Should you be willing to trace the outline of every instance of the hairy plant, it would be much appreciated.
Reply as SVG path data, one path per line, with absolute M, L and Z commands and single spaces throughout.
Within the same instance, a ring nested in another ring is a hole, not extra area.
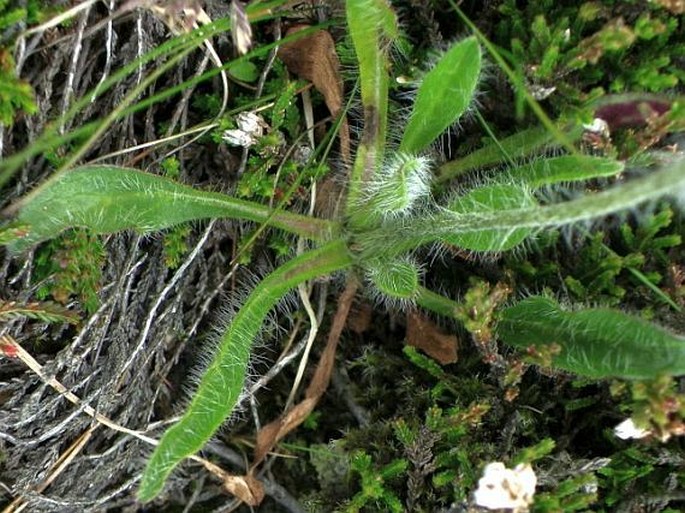
M 111 233 L 129 228 L 145 234 L 194 220 L 224 218 L 250 220 L 304 238 L 311 247 L 275 270 L 254 288 L 220 339 L 218 347 L 181 419 L 167 430 L 149 460 L 137 495 L 144 503 L 157 497 L 176 465 L 201 450 L 231 414 L 244 390 L 245 378 L 255 339 L 268 313 L 283 296 L 307 281 L 341 271 L 366 278 L 378 295 L 398 305 L 416 305 L 459 320 L 460 304 L 423 286 L 418 258 L 421 248 L 455 247 L 475 253 L 497 253 L 517 248 L 541 230 L 558 228 L 621 212 L 668 195 L 682 196 L 685 192 L 685 161 L 674 161 L 647 174 L 597 192 L 584 194 L 564 202 L 544 204 L 538 190 L 563 182 L 580 182 L 615 175 L 625 169 L 622 163 L 610 159 L 570 154 L 514 167 L 506 173 L 487 175 L 478 184 L 446 196 L 433 197 L 430 186 L 462 172 L 460 166 L 443 165 L 438 173 L 430 158 L 431 144 L 472 106 L 483 61 L 480 35 L 468 37 L 452 45 L 423 77 L 410 115 L 397 145 L 388 136 L 389 53 L 398 32 L 396 14 L 386 0 L 359 0 L 346 2 L 347 22 L 357 55 L 364 127 L 349 174 L 341 217 L 329 219 L 292 213 L 237 198 L 184 185 L 165 178 L 124 167 L 86 165 L 72 167 L 83 153 L 78 151 L 61 171 L 9 208 L 15 219 L 3 229 L 2 239 L 15 251 L 25 250 L 72 227 L 86 227 L 94 233 Z M 503 311 L 499 332 L 504 342 L 523 347 L 555 341 L 561 349 L 550 363 L 573 372 L 596 377 L 646 378 L 662 372 L 685 374 L 679 339 L 654 326 L 619 313 L 600 310 L 565 313 L 548 300 L 533 297 Z M 0 182 L 28 155 L 33 155 L 58 136 L 54 132 L 1 167 Z M 368 500 L 382 498 L 391 509 L 397 509 L 394 497 L 368 491 L 357 500 L 359 508 Z M 201 36 L 192 34 L 167 45 L 182 50 L 197 45 Z M 641 357 L 642 351 L 657 352 L 662 356 L 658 361 Z M 91 139 L 101 133 L 106 122 L 94 127 Z M 363 474 L 369 465 L 363 459 L 357 470 Z

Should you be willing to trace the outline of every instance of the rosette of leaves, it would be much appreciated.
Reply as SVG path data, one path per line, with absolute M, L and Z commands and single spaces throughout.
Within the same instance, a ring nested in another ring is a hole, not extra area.
M 386 139 L 388 121 L 389 51 L 398 34 L 396 15 L 386 0 L 362 0 L 346 3 L 347 23 L 356 52 L 365 125 L 349 175 L 345 204 L 340 218 L 326 219 L 287 212 L 219 193 L 209 192 L 130 168 L 85 165 L 58 173 L 13 206 L 14 218 L 2 234 L 12 250 L 21 251 L 73 227 L 86 227 L 94 233 L 109 233 L 127 229 L 149 233 L 190 221 L 217 218 L 241 219 L 271 226 L 308 240 L 311 248 L 279 267 L 256 286 L 221 337 L 217 349 L 181 419 L 167 430 L 148 462 L 139 488 L 139 498 L 146 503 L 158 495 L 171 472 L 181 461 L 199 451 L 230 416 L 241 395 L 254 341 L 268 312 L 289 291 L 308 280 L 342 271 L 366 276 L 378 291 L 454 318 L 459 306 L 454 300 L 424 288 L 413 258 L 421 246 L 450 244 L 475 252 L 499 252 L 513 249 L 538 231 L 584 221 L 624 210 L 645 202 L 685 189 L 685 166 L 682 161 L 611 188 L 558 204 L 543 205 L 536 195 L 536 189 L 561 181 L 586 180 L 622 170 L 622 163 L 606 160 L 566 159 L 511 172 L 506 180 L 494 179 L 460 192 L 445 203 L 432 198 L 426 185 L 433 180 L 427 153 L 436 138 L 461 117 L 471 105 L 482 66 L 481 44 L 474 35 L 452 45 L 425 75 L 400 142 L 394 147 Z M 571 341 L 589 359 L 602 356 L 591 352 L 593 328 L 583 327 L 584 338 Z M 638 340 L 614 347 L 618 351 L 640 352 L 644 343 Z M 593 375 L 635 375 L 624 366 Z M 501 330 L 504 340 L 521 345 L 506 334 L 517 329 L 513 320 Z M 639 376 L 663 370 L 644 365 Z M 567 325 L 578 332 L 576 323 L 562 319 L 560 329 Z M 620 318 L 603 317 L 601 323 L 623 322 Z M 679 365 L 665 369 L 676 374 L 683 371 Z M 582 363 L 567 368 L 583 373 Z M 630 330 L 621 332 L 621 337 L 631 337 Z M 504 319 L 519 315 L 514 309 Z M 592 325 L 594 317 L 583 321 Z

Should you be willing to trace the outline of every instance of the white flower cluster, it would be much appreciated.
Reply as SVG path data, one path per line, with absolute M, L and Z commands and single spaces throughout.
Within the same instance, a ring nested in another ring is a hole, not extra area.
M 256 144 L 263 135 L 268 125 L 262 117 L 253 112 L 242 112 L 237 115 L 235 122 L 238 129 L 233 129 L 225 130 L 223 134 L 223 140 L 230 145 L 248 148 Z
M 614 432 L 617 437 L 624 440 L 631 439 L 640 439 L 645 437 L 651 434 L 651 431 L 640 428 L 639 429 L 631 418 L 629 418 L 619 424 L 614 428 Z
M 478 487 L 474 495 L 475 503 L 479 506 L 489 509 L 508 509 L 516 513 L 522 513 L 528 511 L 529 506 L 533 503 L 533 498 L 537 481 L 537 477 L 530 464 L 519 464 L 513 469 L 507 469 L 502 462 L 492 462 L 485 467 L 483 477 L 479 480 Z

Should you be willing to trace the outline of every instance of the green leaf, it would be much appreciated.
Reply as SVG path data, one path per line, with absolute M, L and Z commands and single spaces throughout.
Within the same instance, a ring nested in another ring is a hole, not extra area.
M 430 72 L 426 74 L 418 91 L 414 107 L 400 145 L 400 151 L 415 154 L 424 150 L 447 128 L 458 120 L 466 110 L 472 100 L 481 70 L 481 50 L 476 38 L 469 37 L 451 47 Z
M 12 126 L 17 111 L 23 111 L 28 114 L 34 114 L 37 110 L 33 90 L 29 84 L 19 79 L 15 73 L 15 63 L 10 51 L 4 48 L 0 48 L 0 123 L 7 126 Z M 3 26 L 3 22 L 13 24 L 23 18 L 26 13 L 22 8 L 18 10 L 9 13 L 7 17 L 0 16 L 0 30 L 4 29 L 7 25 Z M 19 19 L 15 19 L 18 15 Z
M 274 103 L 271 116 L 271 129 L 275 131 L 281 128 L 286 119 L 286 112 L 287 110 L 293 102 L 299 86 L 301 84 L 297 81 L 287 82 L 286 86 L 282 89 L 278 97 Z
M 41 241 L 52 238 L 68 228 L 85 227 L 96 233 L 110 233 L 128 229 L 144 232 L 156 231 L 188 221 L 210 218 L 236 218 L 262 222 L 269 220 L 271 225 L 309 237 L 319 238 L 315 234 L 328 223 L 311 218 L 283 212 L 274 213 L 265 206 L 233 198 L 227 195 L 199 190 L 177 183 L 165 178 L 131 169 L 109 166 L 88 166 L 64 173 L 55 180 L 51 180 L 31 193 L 21 201 L 16 222 L 27 229 L 21 237 L 10 244 L 13 250 L 22 250 Z
M 256 81 L 259 76 L 259 70 L 255 64 L 247 60 L 240 60 L 228 66 L 228 73 L 234 78 L 240 81 L 250 83 Z
M 630 180 L 597 193 L 590 193 L 573 200 L 545 206 L 536 205 L 525 191 L 516 192 L 506 189 L 517 189 L 512 185 L 497 185 L 493 187 L 504 187 L 504 197 L 510 196 L 512 200 L 501 203 L 512 205 L 508 208 L 493 210 L 494 198 L 489 200 L 488 195 L 480 202 L 477 197 L 457 205 L 458 211 L 453 208 L 445 208 L 422 215 L 388 220 L 378 227 L 359 234 L 356 241 L 363 258 L 389 258 L 409 252 L 421 246 L 439 241 L 460 243 L 460 235 L 487 232 L 501 235 L 485 238 L 483 246 L 492 251 L 502 247 L 488 247 L 490 242 L 497 242 L 499 236 L 505 244 L 510 236 L 545 228 L 559 227 L 609 215 L 664 196 L 676 197 L 685 195 L 685 159 L 674 160 L 667 165 L 644 176 Z M 516 206 L 516 199 L 520 197 L 522 206 Z M 470 242 L 470 237 L 464 240 Z
M 443 164 L 438 170 L 437 175 L 438 182 L 442 182 L 459 176 L 470 170 L 496 165 L 505 162 L 511 163 L 515 160 L 537 153 L 550 146 L 556 146 L 555 135 L 543 127 L 534 127 L 516 133 L 501 140 L 492 142 L 481 148 L 469 153 L 463 157 Z M 569 127 L 563 130 L 566 137 L 573 141 L 577 140 L 582 132 L 582 127 Z
M 79 318 L 77 314 L 58 304 L 50 302 L 19 303 L 0 300 L 0 321 L 7 322 L 13 319 L 24 317 L 50 323 L 65 323 L 78 324 Z
M 524 300 L 502 312 L 496 329 L 499 336 L 505 343 L 524 349 L 532 346 L 539 347 L 555 343 L 561 347 L 560 353 L 552 357 L 553 366 L 581 375 L 596 378 L 652 379 L 661 374 L 685 375 L 685 338 L 673 334 L 658 326 L 619 311 L 603 308 L 594 308 L 568 312 L 561 309 L 558 304 L 548 298 L 537 296 Z
M 367 273 L 373 284 L 378 288 L 381 293 L 394 298 L 406 299 L 410 299 L 416 296 L 419 285 L 419 270 L 415 262 L 408 259 L 398 260 L 391 261 L 381 261 L 369 266 Z
M 346 3 L 347 24 L 354 46 L 358 64 L 362 103 L 364 111 L 364 132 L 359 145 L 349 181 L 349 188 L 346 211 L 354 225 L 364 223 L 354 213 L 360 197 L 362 185 L 372 179 L 377 167 L 383 160 L 386 138 L 389 81 L 388 72 L 389 66 L 388 51 L 391 41 L 397 37 L 397 22 L 395 14 L 387 0 L 354 0 Z
M 360 214 L 367 218 L 379 218 L 404 215 L 410 212 L 420 200 L 426 198 L 430 193 L 430 177 L 429 160 L 424 157 L 417 157 L 398 153 L 385 165 L 379 171 L 368 186 L 365 196 L 358 207 Z
M 534 187 L 540 187 L 557 183 L 588 180 L 593 178 L 614 176 L 624 171 L 624 163 L 610 158 L 586 155 L 566 155 L 557 157 L 541 159 L 508 171 L 514 178 Z
M 343 241 L 334 241 L 316 250 L 309 251 L 284 264 L 261 282 L 250 295 L 231 323 L 226 333 L 222 336 L 217 353 L 204 374 L 187 410 L 179 422 L 167 430 L 151 457 L 142 476 L 138 497 L 143 502 L 149 501 L 158 495 L 171 471 L 185 458 L 197 453 L 216 432 L 233 410 L 242 392 L 252 346 L 267 314 L 289 290 L 306 281 L 351 266 L 352 260 Z
M 528 190 L 518 185 L 502 184 L 494 184 L 476 188 L 456 200 L 448 209 L 457 214 L 468 214 L 476 216 L 479 214 L 518 209 L 523 209 L 538 206 Z M 502 251 L 510 249 L 516 246 L 532 233 L 531 228 L 495 229 L 484 228 L 479 230 L 459 233 L 458 231 L 443 238 L 443 241 L 461 248 L 476 251 Z

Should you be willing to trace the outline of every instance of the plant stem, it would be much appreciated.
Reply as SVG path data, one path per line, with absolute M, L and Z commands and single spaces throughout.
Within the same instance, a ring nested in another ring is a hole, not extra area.
M 422 286 L 419 286 L 416 301 L 418 305 L 445 317 L 455 319 L 457 310 L 462 305 L 455 301 L 430 290 Z

